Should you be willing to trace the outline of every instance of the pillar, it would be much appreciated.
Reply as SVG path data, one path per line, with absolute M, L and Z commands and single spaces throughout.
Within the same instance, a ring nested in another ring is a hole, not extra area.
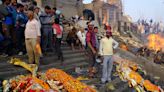
M 103 21 L 102 16 L 102 8 L 99 8 L 99 12 L 98 10 L 99 15 L 98 15 L 100 26 L 102 23 L 102 19 Z
M 109 8 L 107 8 L 106 11 L 107 21 L 105 22 L 109 23 L 110 19 L 109 21 L 110 14 L 109 16 L 110 11 L 109 13 Z
M 114 9 L 113 14 L 113 19 L 114 25 L 116 23 L 117 19 L 116 9 Z

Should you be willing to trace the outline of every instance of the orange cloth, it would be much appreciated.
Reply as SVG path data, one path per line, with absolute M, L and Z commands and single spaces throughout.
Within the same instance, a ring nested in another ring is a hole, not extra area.
M 142 76 L 137 73 L 133 71 L 131 71 L 129 75 L 130 78 L 135 80 L 137 83 L 138 84 L 140 84 L 141 83 L 143 78 L 141 77 Z
M 155 92 L 153 91 L 157 92 L 160 92 L 158 86 L 157 86 L 153 84 L 148 80 L 145 80 L 143 84 L 144 86 L 147 90 L 148 91 Z

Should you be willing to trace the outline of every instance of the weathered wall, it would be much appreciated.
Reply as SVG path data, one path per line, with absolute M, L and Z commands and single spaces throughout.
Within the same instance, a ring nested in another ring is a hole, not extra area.
M 81 1 L 77 2 L 77 0 L 42 0 L 42 6 L 45 7 L 43 6 L 48 5 L 52 7 L 53 9 L 53 7 L 57 7 L 57 9 L 61 10 L 63 14 L 64 14 L 66 19 L 67 19 L 75 15 L 82 15 L 83 5 Z
M 56 6 L 56 0 L 42 0 L 40 6 L 41 4 L 43 8 L 45 6 L 48 5 L 53 8 L 54 7 Z M 37 0 L 36 0 L 37 2 L 39 1 Z
M 88 9 L 93 10 L 93 3 L 89 3 L 91 4 L 84 4 L 84 9 Z
M 76 6 L 76 2 L 72 0 L 56 0 L 57 4 L 56 4 L 58 9 L 62 11 L 63 15 L 64 14 L 66 18 L 70 18 L 70 17 L 78 14 Z

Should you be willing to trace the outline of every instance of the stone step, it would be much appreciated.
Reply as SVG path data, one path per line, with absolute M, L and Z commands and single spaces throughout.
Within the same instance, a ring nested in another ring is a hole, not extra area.
M 8 63 L 2 63 L 4 64 L 0 65 L 0 71 L 2 71 L 6 70 L 10 68 L 14 68 L 12 67 L 14 66 Z
M 84 53 L 73 53 L 69 54 L 63 54 L 64 58 L 75 57 L 75 58 L 79 56 L 84 56 Z
M 46 70 L 51 68 L 56 68 L 61 69 L 65 71 L 69 71 L 70 69 L 73 70 L 75 69 L 75 65 L 77 67 L 82 67 L 80 66 L 87 67 L 88 66 L 88 62 L 87 64 L 84 60 L 83 62 L 79 62 L 68 64 L 67 66 L 63 66 L 59 64 L 57 65 L 59 66 L 55 65 L 57 67 L 55 67 L 52 65 L 53 66 L 49 65 L 48 67 L 44 66 L 40 68 L 42 69 L 39 70 L 43 71 L 47 71 Z
M 60 62 L 56 62 L 46 65 L 41 65 L 39 68 L 39 70 L 43 71 L 51 68 L 57 68 L 66 70 L 71 69 L 75 67 L 82 66 L 86 66 L 89 64 L 84 61 L 79 61 L 73 60 L 75 61 L 71 60 L 73 61 L 67 61 L 69 60 L 65 61 L 63 67 Z M 19 68 L 10 68 L 13 70 L 4 71 L 0 72 L 0 77 L 2 78 L 6 78 L 7 76 L 7 78 L 15 76 L 21 74 L 25 74 L 29 73 L 29 72 L 21 67 L 17 67 Z
M 76 61 L 85 60 L 84 55 L 83 53 L 72 53 L 74 54 L 70 54 L 64 55 L 64 57 L 65 61 L 63 62 L 73 61 L 76 60 Z M 44 65 L 45 65 L 58 61 L 56 56 L 48 56 L 50 57 L 46 57 L 42 59 L 41 59 L 40 63 Z M 9 69 L 11 68 L 12 69 L 17 67 L 14 67 L 6 61 L 7 62 L 1 63 L 0 67 L 0 71 L 5 71 Z M 26 62 L 28 61 L 25 59 L 21 59 Z M 7 66 L 7 69 L 6 68 Z
M 14 56 L 4 57 L 0 57 L 0 63 L 3 62 L 7 62 L 5 61 L 13 57 L 22 58 L 22 57 L 25 58 L 26 57 L 27 59 L 27 55 L 20 55 L 22 56 L 16 55 L 12 55 Z M 73 54 L 75 52 L 79 52 L 81 51 L 77 49 L 76 51 L 72 51 L 71 49 L 72 48 L 67 45 L 62 45 L 62 47 L 61 48 L 63 53 L 67 52 L 71 52 L 71 50 Z
M 71 47 L 70 47 L 66 44 L 62 44 L 61 48 L 63 53 L 64 61 L 62 66 L 61 63 L 62 62 L 57 59 L 57 56 L 55 52 L 48 52 L 42 59 L 41 57 L 39 71 L 46 71 L 48 69 L 53 68 L 57 68 L 61 69 L 65 71 L 69 71 L 71 73 L 70 71 L 74 71 L 74 68 L 77 67 L 88 67 L 88 63 L 85 57 L 85 51 L 83 50 L 77 50 L 73 51 L 72 52 Z M 16 66 L 9 64 L 7 60 L 9 60 L 13 57 L 15 58 L 19 58 L 23 60 L 24 62 L 28 62 L 28 58 L 27 55 L 20 56 L 16 55 L 15 56 L 4 58 L 0 58 L 0 78 L 4 78 L 5 79 L 10 78 L 14 76 L 22 74 L 25 75 L 23 74 L 28 74 L 29 72 L 23 68 L 19 66 Z M 65 40 L 68 33 L 69 32 L 65 32 L 64 31 L 63 40 Z
M 90 79 L 86 81 L 83 81 L 81 82 L 85 83 L 89 85 L 100 83 L 100 79 L 96 78 L 92 78 L 94 79 Z
M 13 71 L 17 70 L 17 67 L 10 66 L 12 67 L 1 69 L 0 68 L 0 72 L 2 72 Z
M 74 57 L 78 56 L 77 57 L 81 55 L 83 56 L 85 51 L 81 51 L 79 50 L 75 51 L 69 50 L 63 50 L 63 55 L 65 59 L 66 57 L 66 59 L 73 56 L 73 57 L 76 56 Z M 6 60 L 10 60 L 12 58 L 19 58 L 23 60 L 26 60 L 26 62 L 28 58 L 27 55 L 22 55 L 24 56 L 15 56 L 9 57 L 4 60 L 0 59 L 0 69 L 2 65 L 3 67 L 5 64 L 5 63 L 9 62 Z M 44 58 L 56 57 L 57 59 L 56 54 L 52 53 L 48 53 Z
M 70 50 L 72 48 L 68 46 L 62 46 L 61 49 L 64 50 Z
M 85 53 L 85 51 L 83 50 L 78 50 L 72 51 L 71 49 L 69 50 L 64 50 L 62 51 L 64 55 L 65 54 L 76 53 Z
M 74 60 L 78 61 L 82 60 L 86 60 L 83 54 L 71 54 L 67 55 L 64 55 L 64 62 L 71 61 L 76 61 Z M 40 63 L 43 64 L 48 64 L 53 62 L 58 61 L 57 58 L 57 56 L 53 56 L 55 57 L 51 56 L 53 57 L 43 58 Z

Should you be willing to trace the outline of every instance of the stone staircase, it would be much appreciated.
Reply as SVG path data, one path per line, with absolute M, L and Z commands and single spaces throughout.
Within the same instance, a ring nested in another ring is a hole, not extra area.
M 85 55 L 84 51 L 76 50 L 77 51 L 72 51 L 70 47 L 66 44 L 65 44 L 61 46 L 64 58 L 64 62 L 62 66 L 61 63 L 62 62 L 57 59 L 57 55 L 53 52 L 49 52 L 47 55 L 42 58 L 41 59 L 39 69 L 39 71 L 46 71 L 48 69 L 52 68 L 56 68 L 63 69 L 65 71 L 70 71 L 70 69 L 73 73 L 76 66 L 77 67 L 87 67 L 88 65 L 86 57 L 85 59 Z M 12 65 L 7 62 L 12 58 L 12 57 L 8 57 L 6 58 L 0 57 L 0 78 L 5 79 L 10 78 L 17 75 L 24 74 L 28 74 L 29 72 L 23 68 L 21 67 Z M 13 56 L 14 58 L 16 58 L 14 57 L 19 58 L 24 61 L 27 62 L 28 58 L 25 54 L 24 56 Z M 63 36 L 64 37 L 63 41 L 65 41 L 67 34 L 67 32 L 65 32 Z

